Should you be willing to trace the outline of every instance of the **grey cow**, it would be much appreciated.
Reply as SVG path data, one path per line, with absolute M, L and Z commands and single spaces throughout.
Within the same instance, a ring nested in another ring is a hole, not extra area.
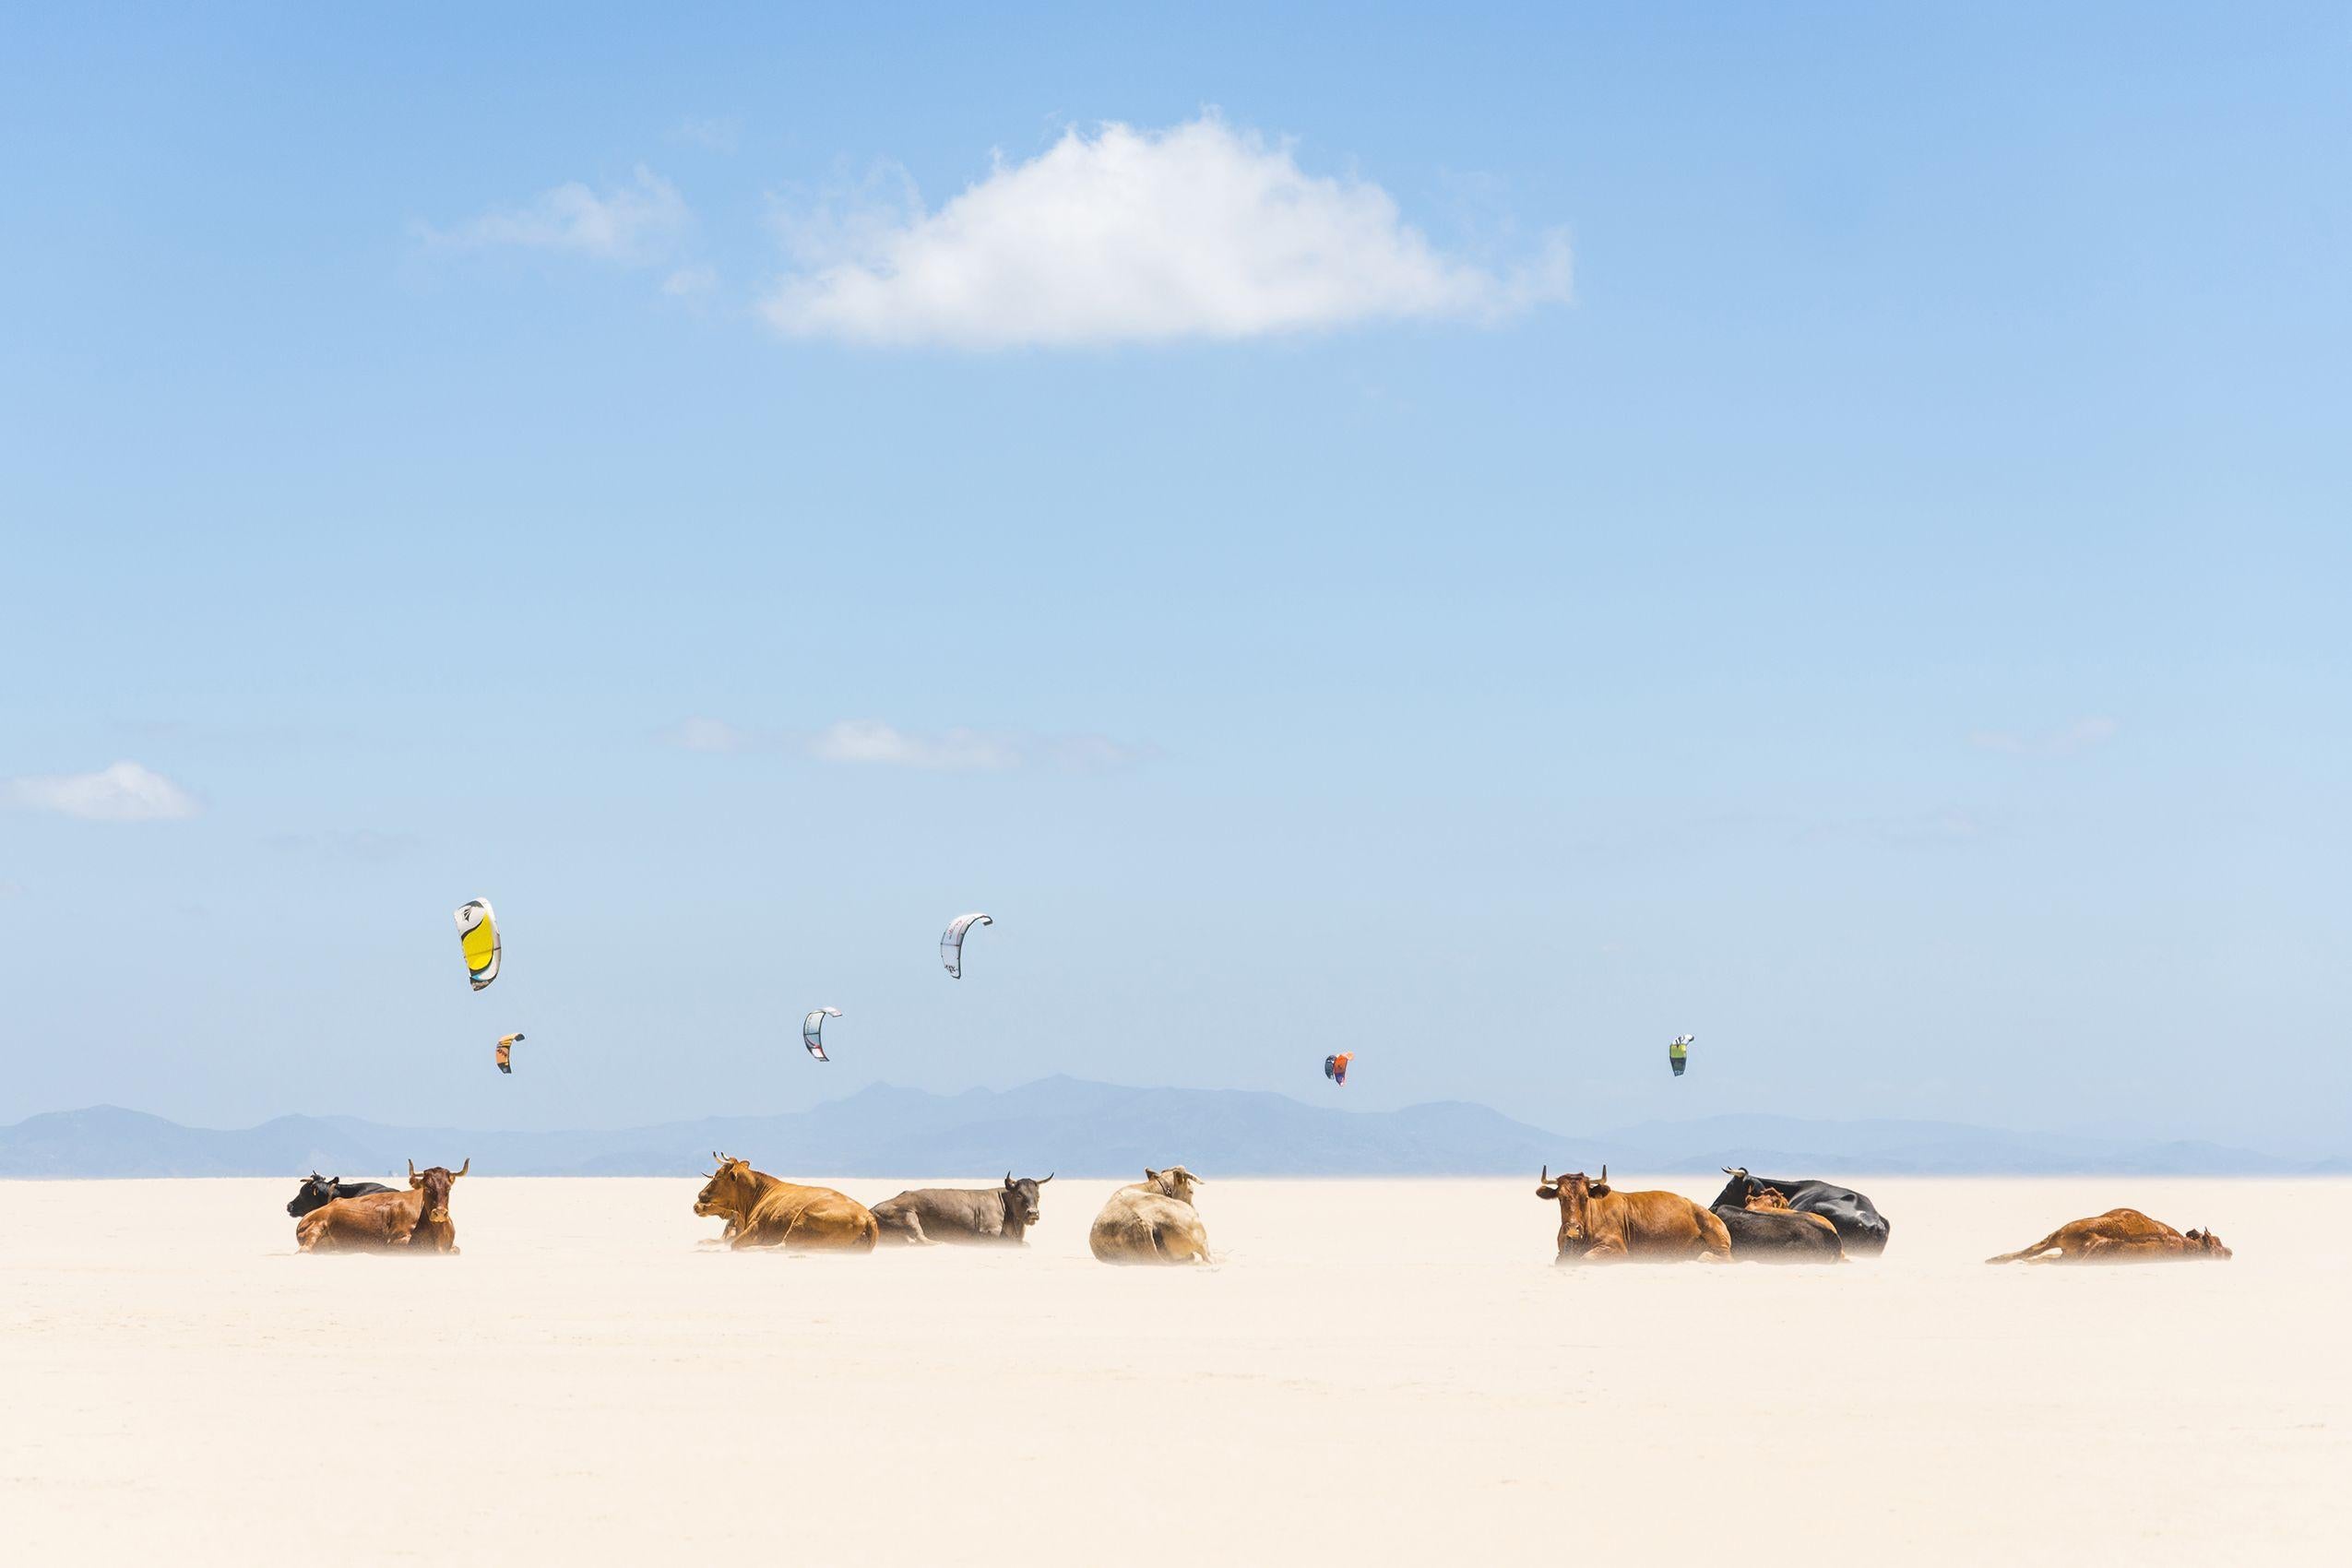
M 1016 1180 L 1008 1170 L 1001 1189 L 920 1189 L 905 1192 L 872 1208 L 885 1239 L 918 1245 L 940 1242 L 1024 1244 L 1026 1229 L 1039 1218 L 1039 1187 L 1054 1178 Z

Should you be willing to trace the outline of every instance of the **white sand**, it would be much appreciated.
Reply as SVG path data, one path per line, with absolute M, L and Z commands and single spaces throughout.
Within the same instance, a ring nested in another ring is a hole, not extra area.
M 283 1210 L 292 1182 L 0 1183 L 0 1527 L 10 1561 L 155 1563 L 1512 1562 L 2341 1562 L 2352 1559 L 2352 1263 L 2345 1182 L 1857 1180 L 1895 1223 L 1887 1257 L 1836 1268 L 1553 1269 L 1553 1210 L 1523 1182 L 1216 1182 L 1201 1203 L 1221 1265 L 1201 1271 L 1110 1269 L 1086 1255 L 1086 1225 L 1112 1182 L 1058 1180 L 1027 1253 L 939 1249 L 816 1260 L 697 1252 L 692 1181 L 464 1181 L 456 1193 L 461 1258 L 297 1257 Z M 2068 1218 L 2124 1203 L 2219 1232 L 2239 1255 L 2229 1264 L 2097 1270 L 1983 1266 Z M 837 1182 L 873 1202 L 904 1183 Z

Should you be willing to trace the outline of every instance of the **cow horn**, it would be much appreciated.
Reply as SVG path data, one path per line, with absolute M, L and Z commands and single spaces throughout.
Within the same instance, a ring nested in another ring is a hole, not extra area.
M 411 1157 L 407 1162 L 409 1177 L 412 1182 L 417 1179 L 418 1174 Z
M 1548 1162 L 1541 1169 L 1541 1173 L 1539 1177 L 1539 1184 L 1549 1184 Z
M 1606 1184 L 1608 1178 L 1608 1168 L 1605 1161 L 1596 1184 Z
M 1053 1173 L 1050 1173 L 1047 1178 L 1040 1179 L 1039 1184 L 1041 1185 L 1046 1182 L 1050 1182 L 1053 1178 Z
M 468 1156 L 458 1171 L 452 1174 L 452 1181 L 462 1177 L 469 1173 L 470 1161 Z

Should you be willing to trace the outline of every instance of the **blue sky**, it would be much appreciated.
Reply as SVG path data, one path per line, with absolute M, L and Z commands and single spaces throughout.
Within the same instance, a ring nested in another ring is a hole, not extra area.
M 1069 1074 L 1324 1096 L 1323 1053 L 1359 1051 L 1348 1105 L 1470 1098 L 1562 1130 L 1728 1111 L 1923 1116 L 2340 1147 L 2352 1093 L 2346 1034 L 2352 315 L 2352 24 L 2328 7 L 1533 8 L 1461 15 L 1194 7 L 829 19 L 755 11 L 54 11 L 17 20 L 0 61 L 0 1119 L 104 1099 L 218 1124 L 303 1109 L 451 1125 L 552 1126 L 798 1107 L 881 1078 L 947 1090 Z M 449 913 L 485 894 L 509 930 L 505 978 L 469 992 Z M 949 915 L 994 911 L 955 983 L 933 946 Z M 829 1068 L 799 1051 L 798 1017 L 837 1004 Z M 1691 1076 L 1669 1080 L 1664 1044 L 1698 1032 Z M 529 1032 L 508 1079 L 490 1043 Z

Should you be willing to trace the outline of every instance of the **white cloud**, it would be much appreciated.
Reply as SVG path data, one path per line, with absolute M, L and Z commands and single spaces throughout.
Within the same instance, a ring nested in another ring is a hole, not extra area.
M 0 782 L 0 802 L 24 809 L 52 812 L 85 820 L 118 822 L 179 820 L 194 817 L 203 809 L 198 802 L 173 781 L 135 762 L 118 761 L 98 773 L 19 777 Z
M 2106 743 L 2120 732 L 2120 723 L 2110 717 L 2085 717 L 2055 731 L 2031 732 L 2000 731 L 1976 731 L 1969 735 L 1970 743 L 1980 749 L 2019 755 L 2065 755 L 2085 751 Z
M 840 720 L 816 734 L 808 743 L 809 754 L 827 762 L 885 765 L 941 771 L 998 771 L 1018 766 L 1022 759 L 1019 746 L 1007 738 L 958 727 L 931 736 L 899 730 L 879 719 Z
M 741 123 L 733 117 L 701 117 L 683 120 L 669 133 L 671 141 L 686 143 L 713 151 L 731 154 L 737 150 L 741 138 Z
M 890 345 L 943 344 L 968 349 L 1204 338 L 1230 339 L 1382 319 L 1445 317 L 1489 321 L 1568 293 L 1570 265 L 1565 237 L 1549 233 L 1530 262 L 1499 272 L 1445 254 L 1401 220 L 1396 201 L 1378 185 L 1354 178 L 1309 176 L 1289 151 L 1209 115 L 1160 132 L 1109 123 L 1090 137 L 1075 130 L 1028 163 L 997 162 L 989 176 L 930 214 L 910 195 L 900 208 L 786 223 L 801 269 L 782 279 L 762 304 L 768 320 L 784 334 Z
M 689 224 L 691 212 L 674 186 L 641 164 L 631 182 L 599 193 L 576 181 L 545 191 L 524 207 L 491 211 L 449 231 L 426 230 L 430 242 L 453 248 L 521 247 L 552 250 L 629 264 L 644 264 L 672 253 Z
M 719 280 L 716 269 L 704 264 L 675 268 L 665 278 L 660 291 L 665 295 L 677 298 L 695 298 L 709 293 L 717 288 Z

